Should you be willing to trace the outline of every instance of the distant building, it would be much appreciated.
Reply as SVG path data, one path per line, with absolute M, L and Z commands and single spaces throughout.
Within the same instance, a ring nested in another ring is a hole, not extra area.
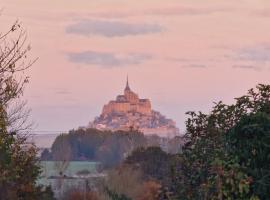
M 179 134 L 179 130 L 176 126 L 174 121 L 165 117 L 156 111 L 152 110 L 151 105 L 151 101 L 148 99 L 140 99 L 138 95 L 130 89 L 128 78 L 127 79 L 126 85 L 123 95 L 118 95 L 115 100 L 111 101 L 103 107 L 101 115 L 94 120 L 94 121 L 89 123 L 89 127 L 98 129 L 103 130 L 110 130 L 114 131 L 119 130 L 129 130 L 130 128 L 138 130 L 146 134 L 156 134 L 162 136 L 174 136 Z
M 117 113 L 129 113 L 127 112 L 139 113 L 147 115 L 151 115 L 151 103 L 149 99 L 139 99 L 138 95 L 131 90 L 129 86 L 128 77 L 127 79 L 126 86 L 124 91 L 124 95 L 118 95 L 115 101 L 111 101 L 106 105 L 103 108 L 102 114 L 103 116 L 114 112 Z

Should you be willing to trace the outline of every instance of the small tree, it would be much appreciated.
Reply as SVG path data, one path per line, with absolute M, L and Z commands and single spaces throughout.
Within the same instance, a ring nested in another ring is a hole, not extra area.
M 66 177 L 65 173 L 70 163 L 71 155 L 71 149 L 69 143 L 65 134 L 61 134 L 56 138 L 57 142 L 54 143 L 52 147 L 52 149 L 54 152 L 53 157 L 54 163 L 54 167 L 56 170 L 58 174 L 57 175 L 57 187 L 59 191 L 59 194 L 58 194 L 60 198 L 63 198 L 65 190 L 64 186 L 65 175 Z M 59 145 L 54 145 L 57 143 Z
M 66 170 L 68 168 L 71 157 L 72 152 L 71 151 L 70 144 L 69 144 L 65 134 L 61 134 L 61 135 L 57 137 L 58 142 L 56 143 L 59 145 L 53 145 L 52 148 L 54 152 L 53 157 L 54 162 L 55 160 L 55 166 L 54 166 L 57 171 L 59 176 L 63 177 L 64 173 Z

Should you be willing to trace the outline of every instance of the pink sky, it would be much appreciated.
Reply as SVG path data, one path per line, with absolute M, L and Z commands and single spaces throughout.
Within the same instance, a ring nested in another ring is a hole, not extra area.
M 194 0 L 149 0 L 145 1 L 125 0 L 78 0 L 74 1 L 60 0 L 3 0 L 0 5 L 3 9 L 0 19 L 1 26 L 0 31 L 4 31 L 18 18 L 27 30 L 32 49 L 31 57 L 39 57 L 38 61 L 28 72 L 31 78 L 24 97 L 28 101 L 28 105 L 32 110 L 32 117 L 36 125 L 36 130 L 65 131 L 86 124 L 100 114 L 103 105 L 123 91 L 127 73 L 129 74 L 131 88 L 143 98 L 150 98 L 154 109 L 175 120 L 182 131 L 184 131 L 185 112 L 191 110 L 198 110 L 209 111 L 214 101 L 224 100 L 227 104 L 233 102 L 233 98 L 243 95 L 250 88 L 259 83 L 270 84 L 270 2 L 266 0 L 255 1 L 247 0 L 230 1 L 226 0 L 206 0 L 202 1 Z

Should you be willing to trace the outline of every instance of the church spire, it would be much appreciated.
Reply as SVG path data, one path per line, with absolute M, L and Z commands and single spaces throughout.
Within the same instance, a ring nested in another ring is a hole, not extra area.
M 125 90 L 130 90 L 129 83 L 128 76 L 127 74 L 127 79 L 126 86 Z

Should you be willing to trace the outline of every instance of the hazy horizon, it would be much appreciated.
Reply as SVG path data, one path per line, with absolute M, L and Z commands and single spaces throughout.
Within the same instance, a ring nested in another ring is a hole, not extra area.
M 178 0 L 164 1 L 160 0 L 138 1 L 110 0 L 95 0 L 90 2 L 86 0 L 67 1 L 5 0 L 0 5 L 2 9 L 0 19 L 3 25 L 2 29 L 7 30 L 15 20 L 19 19 L 27 31 L 29 41 L 32 47 L 30 54 L 32 58 L 39 58 L 28 72 L 31 81 L 26 88 L 24 97 L 32 111 L 32 118 L 36 124 L 36 130 L 52 132 L 57 131 L 65 131 L 85 125 L 101 113 L 102 106 L 123 92 L 127 73 L 129 77 L 131 89 L 138 93 L 141 98 L 151 98 L 153 109 L 158 111 L 175 121 L 182 132 L 184 131 L 185 112 L 192 110 L 201 110 L 207 112 L 213 106 L 213 102 L 222 100 L 226 103 L 232 103 L 234 98 L 245 94 L 247 90 L 261 83 L 270 84 L 270 43 L 269 36 L 270 2 L 265 0 L 259 1 L 246 0 L 232 1 L 222 1 L 206 0 L 201 2 L 193 0 Z

